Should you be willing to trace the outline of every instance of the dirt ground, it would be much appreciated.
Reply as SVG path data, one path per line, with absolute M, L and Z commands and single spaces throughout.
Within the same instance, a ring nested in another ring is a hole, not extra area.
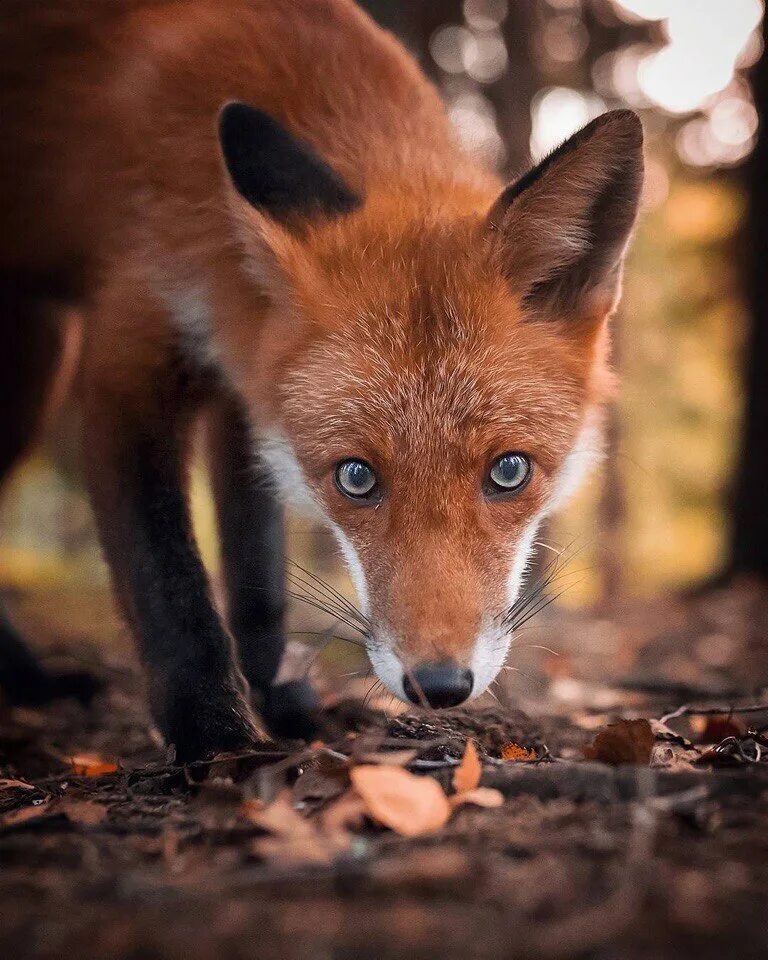
M 105 656 L 85 635 L 67 642 L 58 654 L 100 673 L 107 686 L 90 709 L 64 702 L 40 711 L 0 709 L 0 958 L 188 959 L 399 958 L 644 958 L 763 958 L 768 950 L 768 710 L 739 711 L 768 701 L 768 599 L 758 588 L 741 587 L 696 599 L 627 604 L 607 615 L 557 613 L 542 622 L 521 648 L 499 697 L 470 710 L 393 715 L 384 699 L 362 706 L 344 699 L 339 678 L 321 677 L 332 731 L 316 745 L 267 742 L 248 755 L 177 768 L 151 735 L 135 664 L 120 651 Z M 453 794 L 468 738 L 478 746 L 486 801 L 500 791 L 501 806 L 455 805 L 445 826 L 407 837 L 419 814 L 405 795 L 389 798 L 404 819 L 399 830 L 382 825 L 350 784 L 360 766 L 395 769 L 437 781 L 439 801 Z M 649 749 L 607 725 L 618 717 L 652 721 Z M 724 718 L 701 713 L 709 708 L 735 712 Z M 693 711 L 658 722 L 685 704 Z

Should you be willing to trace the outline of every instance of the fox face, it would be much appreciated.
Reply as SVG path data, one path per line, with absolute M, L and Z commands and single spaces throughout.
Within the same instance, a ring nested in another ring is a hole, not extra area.
M 636 214 L 642 176 L 642 132 L 636 116 L 624 111 L 599 118 L 497 198 L 473 184 L 453 184 L 440 190 L 375 188 L 360 198 L 302 144 L 282 140 L 292 157 L 279 156 L 279 170 L 301 167 L 299 206 L 310 215 L 299 222 L 293 205 L 269 206 L 264 168 L 244 170 L 235 153 L 249 158 L 248 137 L 255 136 L 264 152 L 262 115 L 236 104 L 221 115 L 224 156 L 237 193 L 232 198 L 244 251 L 244 269 L 257 279 L 268 301 L 261 332 L 238 367 L 249 372 L 242 386 L 263 436 L 261 451 L 283 496 L 323 519 L 335 533 L 352 574 L 366 622 L 366 645 L 377 676 L 401 699 L 447 707 L 479 694 L 498 676 L 511 642 L 510 620 L 541 520 L 568 499 L 599 455 L 602 411 L 611 391 L 606 324 L 618 298 L 622 260 Z

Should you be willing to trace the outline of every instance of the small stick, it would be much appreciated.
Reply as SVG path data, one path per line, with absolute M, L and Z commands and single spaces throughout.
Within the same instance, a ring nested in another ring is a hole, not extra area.
M 768 712 L 768 703 L 760 703 L 751 705 L 724 707 L 704 707 L 700 708 L 690 705 L 684 705 L 660 718 L 660 722 L 666 724 L 671 720 L 682 716 L 693 715 L 709 716 L 718 715 L 732 716 L 732 715 Z

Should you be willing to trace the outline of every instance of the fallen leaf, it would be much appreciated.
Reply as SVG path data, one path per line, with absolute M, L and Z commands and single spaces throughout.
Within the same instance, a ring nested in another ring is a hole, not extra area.
M 118 764 L 113 761 L 107 760 L 99 755 L 92 753 L 84 753 L 71 757 L 71 771 L 75 776 L 97 777 L 118 772 Z
M 432 832 L 444 826 L 450 816 L 451 808 L 445 793 L 437 781 L 430 777 L 414 775 L 399 767 L 363 765 L 353 768 L 350 775 L 353 785 L 364 801 L 368 815 L 381 824 L 404 836 L 412 837 Z
M 519 762 L 530 762 L 538 759 L 538 755 L 534 750 L 523 747 L 514 742 L 510 742 L 503 746 L 501 752 L 501 758 L 506 761 Z
M 475 788 L 456 794 L 450 798 L 451 805 L 455 808 L 462 805 L 469 804 L 490 809 L 502 806 L 504 802 L 504 795 L 498 790 L 494 788 L 480 787 Z
M 596 760 L 612 765 L 629 764 L 649 765 L 655 740 L 650 723 L 647 719 L 631 720 L 621 719 L 607 726 L 596 735 L 591 746 L 585 748 L 584 755 L 587 759 Z
M 242 811 L 250 820 L 269 832 L 272 836 L 257 838 L 251 845 L 252 852 L 263 859 L 296 864 L 327 864 L 349 847 L 352 838 L 341 828 L 319 830 L 315 824 L 294 809 L 289 791 L 283 791 L 268 807 L 256 800 L 245 801 Z
M 747 732 L 747 727 L 740 718 L 734 716 L 720 715 L 706 717 L 706 722 L 702 724 L 702 729 L 695 731 L 698 735 L 697 742 L 704 744 L 717 744 L 729 737 L 741 737 Z
M 26 782 L 14 779 L 4 779 L 0 778 L 0 791 L 16 789 L 31 790 L 37 789 L 33 785 Z
M 452 781 L 453 787 L 457 794 L 476 789 L 481 781 L 482 767 L 473 739 L 467 739 L 463 756 L 459 766 L 455 768 Z

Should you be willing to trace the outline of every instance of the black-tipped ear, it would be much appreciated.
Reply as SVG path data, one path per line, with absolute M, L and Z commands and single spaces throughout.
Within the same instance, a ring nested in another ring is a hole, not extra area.
M 306 144 L 296 139 L 269 115 L 240 102 L 230 102 L 222 108 L 219 118 L 219 138 L 227 169 L 238 193 L 253 206 L 277 220 L 285 219 L 295 215 L 305 216 L 320 215 L 331 216 L 350 212 L 361 204 L 361 200 L 329 166 Z
M 638 211 L 643 175 L 643 138 L 641 122 L 631 110 L 619 110 L 602 115 L 578 132 L 522 178 L 505 189 L 489 213 L 488 224 L 501 269 L 525 301 L 547 315 L 611 310 L 619 293 L 622 261 Z

